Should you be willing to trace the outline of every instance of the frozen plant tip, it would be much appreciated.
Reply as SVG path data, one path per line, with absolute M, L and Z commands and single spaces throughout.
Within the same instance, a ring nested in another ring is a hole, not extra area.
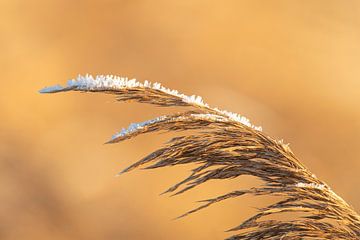
M 239 225 L 229 230 L 235 233 L 227 239 L 243 239 L 247 240 L 256 239 L 360 239 L 360 217 L 351 206 L 335 193 L 324 182 L 320 180 L 301 163 L 287 145 L 281 141 L 275 140 L 263 133 L 260 128 L 252 125 L 248 119 L 237 114 L 211 107 L 198 96 L 188 96 L 166 88 L 157 83 L 151 83 L 147 81 L 141 83 L 136 80 L 112 76 L 98 76 L 94 78 L 88 74 L 69 81 L 65 87 L 57 85 L 53 87 L 44 88 L 40 93 L 52 93 L 70 91 L 95 92 L 101 92 L 115 95 L 118 101 L 125 101 L 130 100 L 162 106 L 188 106 L 190 110 L 160 117 L 139 123 L 131 123 L 129 127 L 114 135 L 108 143 L 114 143 L 135 137 L 140 134 L 163 131 L 172 131 L 177 132 L 189 130 L 193 130 L 190 134 L 175 137 L 159 149 L 121 171 L 122 174 L 142 166 L 149 169 L 193 163 L 197 164 L 188 177 L 166 190 L 165 193 L 180 194 L 211 180 L 231 179 L 246 175 L 255 177 L 261 180 L 264 184 L 247 189 L 240 189 L 209 199 L 201 201 L 202 205 L 180 216 L 180 218 L 227 199 L 247 195 L 277 196 L 282 198 L 273 204 L 259 209 L 257 213 Z M 300 213 L 295 215 L 286 213 Z M 284 217 L 278 218 L 279 214 Z
M 121 137 L 124 137 L 138 131 L 151 124 L 157 123 L 162 120 L 166 119 L 165 115 L 154 119 L 149 120 L 139 123 L 131 123 L 126 129 L 124 128 L 118 133 L 112 136 L 112 141 Z

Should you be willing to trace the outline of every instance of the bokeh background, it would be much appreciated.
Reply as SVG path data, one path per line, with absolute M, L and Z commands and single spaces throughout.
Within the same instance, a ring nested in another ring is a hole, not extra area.
M 236 189 L 252 186 L 255 179 L 243 178 L 230 181 L 211 182 L 182 196 L 170 197 L 157 195 L 187 174 L 188 166 L 149 171 L 138 170 L 115 179 L 115 174 L 123 168 L 154 150 L 173 135 L 169 134 L 143 136 L 117 145 L 102 145 L 111 135 L 130 123 L 145 120 L 174 110 L 133 103 L 116 103 L 111 96 L 93 94 L 67 93 L 52 95 L 41 95 L 36 91 L 45 86 L 61 83 L 80 74 L 112 74 L 159 82 L 188 94 L 201 95 L 212 105 L 243 114 L 273 137 L 289 142 L 294 152 L 317 176 L 324 180 L 356 209 L 360 212 L 360 107 L 360 2 L 356 0 L 242 1 L 165 0 L 79 1 L 0 0 L 0 142 L 0 239 L 221 239 L 230 235 L 223 231 L 235 226 L 255 212 L 255 208 L 271 202 L 271 198 L 245 197 L 229 200 L 181 220 L 171 219 L 198 205 L 195 201 Z

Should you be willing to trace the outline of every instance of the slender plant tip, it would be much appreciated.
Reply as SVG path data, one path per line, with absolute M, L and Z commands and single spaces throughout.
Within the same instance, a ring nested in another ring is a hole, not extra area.
M 239 197 L 243 195 L 264 196 L 277 196 L 282 198 L 270 205 L 258 209 L 257 213 L 239 225 L 227 231 L 236 232 L 229 239 L 233 240 L 282 239 L 286 240 L 299 239 L 360 239 L 360 217 L 356 211 L 330 188 L 327 184 L 319 179 L 300 162 L 287 144 L 282 141 L 275 140 L 261 131 L 261 127 L 255 126 L 246 118 L 238 114 L 211 107 L 198 96 L 188 96 L 162 86 L 158 83 L 145 82 L 141 83 L 134 79 L 112 76 L 97 76 L 85 75 L 69 81 L 65 87 L 58 85 L 42 89 L 39 93 L 54 93 L 66 91 L 99 92 L 115 95 L 118 101 L 125 101 L 129 100 L 161 106 L 179 106 L 192 108 L 185 111 L 159 117 L 138 123 L 132 123 L 126 128 L 115 134 L 107 143 L 116 143 L 133 138 L 141 134 L 165 131 L 178 133 L 182 131 L 193 130 L 190 134 L 174 137 L 162 147 L 127 167 L 115 176 L 118 176 L 135 169 L 152 169 L 185 164 L 195 164 L 196 166 L 186 178 L 167 189 L 162 194 L 169 193 L 173 195 L 181 194 L 212 180 L 234 179 L 243 176 L 252 176 L 262 181 L 262 185 L 233 191 L 216 197 L 200 201 L 200 206 L 185 213 L 175 219 L 181 218 L 228 199 Z
M 46 87 L 40 90 L 39 89 L 39 93 L 54 93 L 59 92 L 65 90 L 63 89 L 65 88 L 60 85 L 56 85 L 51 87 Z

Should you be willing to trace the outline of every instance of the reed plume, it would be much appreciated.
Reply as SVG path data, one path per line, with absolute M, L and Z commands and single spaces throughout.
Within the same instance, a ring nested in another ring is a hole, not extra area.
M 163 87 L 158 83 L 153 84 L 149 82 L 140 83 L 133 79 L 110 76 L 97 76 L 96 78 L 86 75 L 69 81 L 65 88 L 59 85 L 42 89 L 40 93 L 52 93 L 70 91 L 93 92 L 101 92 L 115 95 L 118 101 L 126 101 L 130 100 L 162 106 L 191 106 L 191 110 L 164 116 L 140 123 L 133 123 L 129 127 L 114 135 L 108 143 L 115 143 L 132 138 L 140 134 L 162 131 L 176 131 L 195 130 L 190 135 L 174 137 L 164 146 L 126 168 L 120 174 L 127 172 L 142 166 L 149 169 L 192 163 L 198 164 L 188 177 L 168 189 L 165 193 L 181 194 L 210 180 L 230 179 L 245 175 L 257 177 L 262 180 L 262 185 L 248 189 L 242 189 L 209 199 L 201 201 L 202 205 L 180 216 L 180 218 L 225 200 L 248 194 L 253 195 L 280 196 L 282 200 L 261 209 L 256 214 L 230 230 L 235 234 L 227 239 L 360 239 L 360 216 L 344 200 L 331 190 L 329 186 L 314 175 L 298 160 L 287 144 L 273 139 L 262 132 L 261 128 L 252 125 L 248 119 L 237 114 L 211 107 L 198 96 L 188 96 Z M 298 213 L 293 219 L 277 220 L 277 214 Z

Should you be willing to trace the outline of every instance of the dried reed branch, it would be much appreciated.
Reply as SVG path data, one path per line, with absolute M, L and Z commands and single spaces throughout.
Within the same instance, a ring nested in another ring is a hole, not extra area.
M 174 137 L 163 147 L 123 170 L 120 174 L 127 172 L 144 165 L 149 169 L 191 163 L 199 164 L 187 178 L 166 190 L 165 193 L 180 194 L 210 180 L 235 178 L 244 175 L 255 176 L 263 181 L 263 185 L 249 189 L 235 191 L 210 199 L 202 201 L 202 205 L 180 216 L 182 217 L 224 200 L 248 194 L 255 195 L 282 196 L 282 200 L 263 208 L 259 209 L 258 213 L 229 231 L 236 231 L 235 235 L 227 239 L 360 239 L 360 217 L 342 198 L 337 195 L 322 181 L 316 178 L 296 157 L 287 145 L 268 136 L 261 132 L 261 128 L 252 125 L 248 119 L 237 114 L 212 108 L 196 96 L 187 96 L 165 88 L 157 83 L 153 84 L 149 82 L 140 83 L 135 80 L 110 76 L 97 76 L 96 78 L 86 75 L 70 81 L 65 88 L 59 85 L 41 90 L 40 93 L 51 93 L 69 91 L 96 92 L 102 92 L 116 95 L 118 101 L 134 100 L 140 102 L 154 104 L 160 106 L 191 106 L 193 110 L 166 116 L 162 116 L 145 122 L 134 124 L 114 135 L 108 143 L 116 143 L 148 132 L 169 131 L 202 130 L 187 136 Z M 295 212 L 302 214 L 294 219 L 282 220 L 276 220 L 276 214 L 289 213 Z M 264 218 L 270 216 L 271 221 Z

